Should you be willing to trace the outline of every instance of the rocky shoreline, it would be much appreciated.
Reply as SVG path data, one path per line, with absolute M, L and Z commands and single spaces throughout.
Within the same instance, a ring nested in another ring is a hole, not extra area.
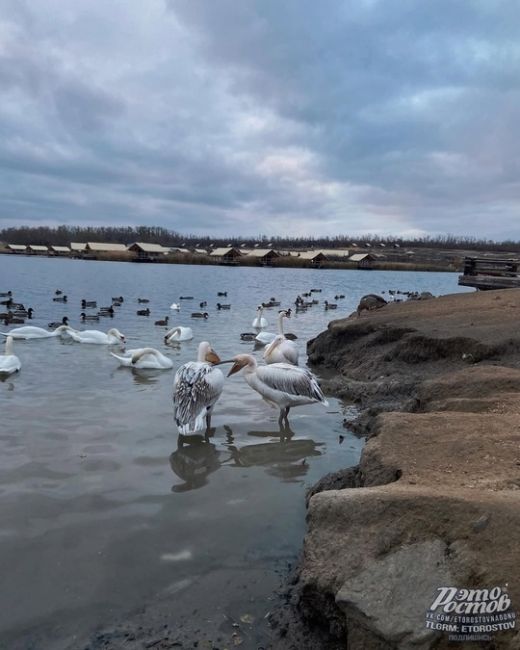
M 520 610 L 520 431 L 520 289 L 446 296 L 428 301 L 390 304 L 374 312 L 330 322 L 328 329 L 308 344 L 309 364 L 332 377 L 323 382 L 327 392 L 357 403 L 361 416 L 345 425 L 368 438 L 358 467 L 324 477 L 310 492 L 308 502 L 308 528 L 301 560 L 284 595 L 286 603 L 271 619 L 280 639 L 275 647 L 287 649 L 366 649 L 519 648 L 520 636 L 514 629 L 493 631 L 450 641 L 449 630 L 426 624 L 426 613 L 442 587 L 490 590 L 499 586 L 511 601 L 510 613 Z M 477 592 L 477 597 L 485 599 L 488 594 Z

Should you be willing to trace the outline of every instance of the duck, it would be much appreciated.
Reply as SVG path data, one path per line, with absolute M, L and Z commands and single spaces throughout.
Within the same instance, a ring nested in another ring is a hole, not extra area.
M 245 332 L 240 334 L 240 339 L 243 341 L 254 341 L 256 337 L 257 333 L 255 332 Z
M 108 307 L 101 307 L 98 312 L 98 316 L 109 317 L 113 317 L 115 312 L 112 306 Z
M 182 300 L 193 300 L 193 296 L 180 296 L 179 299 Z
M 340 299 L 344 299 L 345 297 L 345 295 L 343 294 L 338 294 L 336 295 L 335 295 L 334 299 L 338 300 Z
M 24 318 L 15 317 L 13 314 L 12 316 L 4 319 L 4 323 L 5 325 L 16 324 L 22 324 L 26 323 Z
M 29 319 L 32 319 L 34 311 L 35 310 L 31 307 L 30 306 L 27 310 L 23 309 L 22 310 L 18 309 L 14 311 L 14 316 L 25 317 Z
M 147 309 L 139 310 L 136 312 L 138 316 L 149 316 L 150 314 L 150 310 L 148 307 Z
M 125 342 L 125 337 L 118 329 L 114 328 L 109 329 L 107 333 L 97 330 L 88 330 L 78 331 L 68 328 L 67 333 L 73 340 L 79 343 L 105 345 L 112 345 Z
M 262 305 L 259 305 L 256 310 L 257 315 L 254 319 L 252 323 L 252 327 L 259 329 L 264 328 L 268 326 L 268 322 L 266 318 L 263 317 L 263 313 L 264 309 Z
M 178 326 L 169 330 L 166 334 L 164 340 L 166 344 L 178 342 L 183 341 L 187 341 L 193 339 L 193 333 L 191 328 L 187 327 Z
M 207 301 L 203 301 L 199 303 L 199 307 L 202 308 L 208 307 L 207 306 Z
M 9 291 L 0 293 L 0 297 L 4 297 L 11 298 L 12 296 L 12 292 L 10 289 Z
M 54 329 L 61 326 L 62 325 L 68 326 L 68 320 L 69 320 L 67 316 L 64 316 L 61 322 L 52 322 L 48 324 L 48 327 Z
M 139 304 L 144 303 L 148 303 L 150 302 L 149 299 L 143 298 L 138 298 L 137 300 Z
M 20 370 L 21 368 L 21 363 L 18 357 L 14 354 L 13 349 L 13 336 L 7 336 L 5 347 L 5 353 L 0 355 L 0 375 L 9 375 Z
M 158 326 L 167 326 L 168 324 L 169 318 L 167 315 L 164 319 L 155 321 L 155 325 Z
M 174 409 L 174 417 L 179 433 L 183 435 L 192 434 L 203 429 L 205 424 L 208 432 L 211 427 L 211 417 L 214 407 L 222 392 L 224 385 L 224 376 L 220 369 L 214 366 L 221 362 L 219 357 L 208 342 L 204 341 L 199 343 L 197 361 L 187 362 L 178 369 L 175 375 L 173 399 Z
M 292 340 L 288 340 L 283 334 L 279 334 L 275 338 L 264 350 L 263 358 L 267 364 L 280 363 L 287 363 L 298 367 L 299 352 L 296 345 Z
M 21 339 L 25 340 L 34 339 L 56 337 L 68 333 L 71 329 L 69 326 L 61 325 L 54 330 L 50 332 L 42 328 L 34 326 L 27 326 L 14 329 L 6 333 L 0 332 L 1 335 L 6 336 L 11 336 L 15 339 Z
M 55 295 L 58 296 L 59 296 L 63 294 L 63 291 L 58 289 L 56 290 L 55 291 Z
M 82 299 L 81 302 L 81 306 L 83 309 L 88 308 L 96 308 L 97 306 L 97 301 L 88 301 L 84 299 Z
M 170 309 L 176 311 L 180 311 L 180 305 L 177 303 L 173 303 L 170 305 Z
M 330 310 L 337 309 L 337 304 L 332 304 L 325 300 L 324 303 L 325 310 Z
M 231 308 L 231 304 L 225 304 L 217 303 L 217 305 L 216 305 L 218 310 L 230 310 Z
M 323 289 L 313 288 L 309 290 L 311 291 L 309 292 L 314 293 L 321 293 Z
M 227 297 L 227 291 L 219 291 L 218 293 L 217 291 L 217 296 L 220 297 Z
M 118 297 L 112 297 L 112 303 L 123 303 L 124 301 L 123 295 Z
M 96 314 L 97 315 L 88 315 L 83 312 L 80 315 L 81 321 L 85 322 L 86 321 L 90 321 L 97 322 L 100 320 L 100 316 Z
M 53 301 L 56 302 L 62 302 L 66 303 L 67 301 L 67 296 L 65 295 L 61 296 L 58 296 L 53 298 Z
M 207 319 L 209 316 L 210 315 L 206 312 L 193 312 L 191 315 L 192 318 L 200 318 Z
M 118 355 L 112 352 L 109 353 L 119 361 L 122 366 L 140 369 L 150 369 L 165 370 L 173 368 L 173 361 L 164 355 L 159 351 L 153 348 L 144 348 L 128 350 L 122 355 Z

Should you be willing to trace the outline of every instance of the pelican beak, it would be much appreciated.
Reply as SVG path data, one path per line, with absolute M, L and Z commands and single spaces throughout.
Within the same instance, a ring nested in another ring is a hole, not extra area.
M 229 372 L 228 371 L 227 377 L 229 377 L 234 374 L 238 372 L 242 369 L 243 366 L 242 365 L 239 361 L 234 361 L 234 363 L 232 367 Z
M 206 354 L 205 361 L 214 365 L 218 365 L 221 361 L 220 357 L 212 350 L 211 350 Z

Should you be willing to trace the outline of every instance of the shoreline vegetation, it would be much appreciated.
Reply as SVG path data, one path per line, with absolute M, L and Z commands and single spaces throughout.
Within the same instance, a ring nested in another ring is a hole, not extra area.
M 440 236 L 436 237 L 426 236 L 413 239 L 382 237 L 370 235 L 355 238 L 345 235 L 330 237 L 296 237 L 214 238 L 182 234 L 159 227 L 88 227 L 60 226 L 55 228 L 21 226 L 0 230 L 0 254 L 29 255 L 89 260 L 167 264 L 247 266 L 261 266 L 273 268 L 363 269 L 370 270 L 407 271 L 461 272 L 466 257 L 515 258 L 520 255 L 520 242 L 508 241 L 496 242 L 468 237 Z

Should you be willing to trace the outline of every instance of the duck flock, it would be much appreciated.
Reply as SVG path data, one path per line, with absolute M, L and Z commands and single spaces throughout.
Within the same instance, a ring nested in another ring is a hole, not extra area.
M 299 351 L 295 334 L 284 331 L 284 323 L 291 318 L 292 311 L 301 312 L 312 308 L 320 303 L 314 296 L 322 289 L 312 289 L 297 296 L 292 308 L 278 309 L 276 332 L 267 331 L 269 324 L 263 312 L 280 307 L 280 302 L 273 297 L 257 306 L 251 322 L 251 330 L 240 334 L 241 341 L 253 341 L 256 347 L 263 347 L 263 364 L 259 364 L 253 354 L 238 354 L 223 361 L 207 341 L 202 341 L 198 347 L 197 360 L 187 362 L 178 368 L 175 374 L 173 389 L 174 418 L 180 434 L 190 434 L 210 428 L 212 412 L 224 389 L 225 378 L 220 366 L 231 364 L 227 377 L 241 371 L 247 384 L 269 404 L 279 409 L 279 425 L 287 424 L 290 408 L 301 405 L 320 403 L 326 406 L 327 402 L 315 376 L 306 368 L 299 366 Z M 172 359 L 153 347 L 125 349 L 125 336 L 115 327 L 110 327 L 106 332 L 96 329 L 76 329 L 70 326 L 68 316 L 48 324 L 48 329 L 24 323 L 34 318 L 34 310 L 16 302 L 11 291 L 0 293 L 0 308 L 7 309 L 0 316 L 5 325 L 23 325 L 1 333 L 6 339 L 5 354 L 0 355 L 0 376 L 7 376 L 20 370 L 22 365 L 14 350 L 14 341 L 66 337 L 79 344 L 118 346 L 118 350 L 108 351 L 121 366 L 144 370 L 171 370 L 174 365 Z M 80 299 L 80 322 L 86 324 L 114 318 L 125 301 L 123 296 L 115 296 L 108 306 L 99 306 L 95 300 Z M 154 325 L 168 328 L 164 336 L 166 346 L 179 345 L 194 338 L 192 327 L 181 326 L 169 327 L 172 315 L 154 321 Z M 138 297 L 136 317 L 151 317 L 148 298 Z M 202 301 L 198 303 L 199 311 L 190 311 L 191 319 L 209 319 L 208 302 Z M 193 303 L 194 296 L 180 296 L 178 301 L 171 304 L 170 311 L 174 313 Z M 231 310 L 231 304 L 219 300 L 227 300 L 227 291 L 218 291 L 216 310 Z M 57 288 L 52 298 L 53 302 L 70 306 L 67 295 Z M 336 309 L 338 304 L 324 300 L 324 310 Z M 338 301 L 346 296 L 338 294 L 333 298 Z

